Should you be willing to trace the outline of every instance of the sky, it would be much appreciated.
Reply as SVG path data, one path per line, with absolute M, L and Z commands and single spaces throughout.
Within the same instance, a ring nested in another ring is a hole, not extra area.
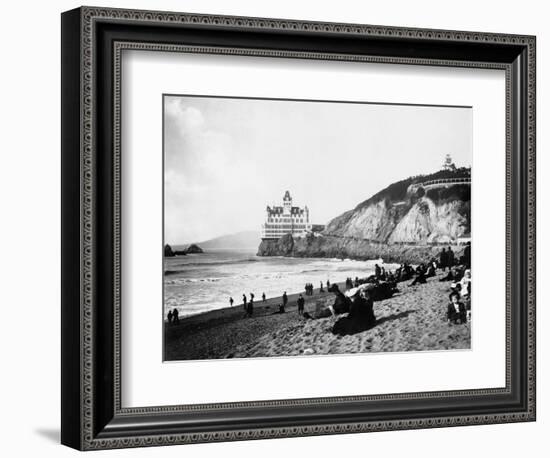
M 309 206 L 311 223 L 326 224 L 329 220 L 354 207 L 391 183 L 415 175 L 435 172 L 441 168 L 445 155 L 450 153 L 457 166 L 472 166 L 472 109 L 463 107 L 443 107 L 355 103 L 226 98 L 165 95 L 164 100 L 164 133 L 165 239 L 167 243 L 178 244 L 198 242 L 222 235 L 248 230 L 259 230 L 265 216 L 266 205 L 281 204 L 284 192 L 289 190 L 297 206 Z

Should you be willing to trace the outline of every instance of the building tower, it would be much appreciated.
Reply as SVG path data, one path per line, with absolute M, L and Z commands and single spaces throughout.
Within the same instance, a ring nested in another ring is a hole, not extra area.
M 283 198 L 283 215 L 288 216 L 291 214 L 292 208 L 292 199 L 288 190 L 287 190 Z
M 452 171 L 456 170 L 456 167 L 452 159 L 450 154 L 447 154 L 444 161 L 442 168 L 442 170 Z

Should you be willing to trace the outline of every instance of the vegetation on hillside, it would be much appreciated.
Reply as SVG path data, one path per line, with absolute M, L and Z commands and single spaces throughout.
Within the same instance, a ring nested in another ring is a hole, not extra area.
M 455 170 L 440 170 L 434 173 L 426 175 L 419 175 L 396 182 L 390 185 L 356 206 L 355 211 L 382 200 L 386 200 L 392 203 L 405 200 L 407 196 L 407 190 L 411 184 L 422 183 L 429 181 L 441 179 L 462 178 L 470 177 L 471 168 L 462 167 Z M 429 190 L 426 196 L 437 202 L 438 200 L 451 198 L 451 194 L 455 192 L 454 187 L 468 188 L 468 196 L 464 193 L 462 189 L 459 191 L 461 200 L 469 200 L 469 186 L 459 185 L 447 188 L 447 197 L 434 193 L 429 194 L 432 191 L 445 191 L 445 188 Z
M 369 207 L 383 202 L 388 212 L 386 222 L 380 226 L 380 231 L 375 238 L 386 239 L 399 222 L 407 213 L 421 198 L 426 197 L 433 201 L 436 205 L 442 205 L 454 201 L 459 201 L 463 203 L 460 207 L 459 214 L 467 219 L 469 227 L 470 195 L 470 186 L 466 184 L 458 184 L 447 187 L 443 186 L 429 189 L 419 187 L 416 192 L 410 193 L 410 186 L 435 180 L 446 179 L 457 179 L 470 177 L 471 169 L 463 167 L 453 170 L 440 170 L 431 174 L 413 176 L 393 183 L 359 204 L 353 209 L 347 211 L 333 219 L 326 225 L 325 234 L 342 234 L 347 232 L 352 221 L 361 212 L 366 211 Z

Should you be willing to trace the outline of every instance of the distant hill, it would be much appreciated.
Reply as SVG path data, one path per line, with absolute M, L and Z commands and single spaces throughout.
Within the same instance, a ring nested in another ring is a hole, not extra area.
M 198 245 L 206 251 L 210 249 L 256 249 L 261 239 L 260 231 L 242 231 L 236 233 L 220 236 L 206 241 L 198 242 Z

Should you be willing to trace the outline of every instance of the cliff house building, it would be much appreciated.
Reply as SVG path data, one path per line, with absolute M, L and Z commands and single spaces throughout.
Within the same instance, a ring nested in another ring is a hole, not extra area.
M 292 198 L 288 190 L 284 194 L 282 206 L 266 206 L 266 218 L 261 227 L 261 235 L 262 239 L 278 239 L 287 234 L 291 234 L 295 236 L 301 237 L 312 231 L 312 224 L 310 223 L 309 210 L 307 206 L 302 207 L 292 206 Z

